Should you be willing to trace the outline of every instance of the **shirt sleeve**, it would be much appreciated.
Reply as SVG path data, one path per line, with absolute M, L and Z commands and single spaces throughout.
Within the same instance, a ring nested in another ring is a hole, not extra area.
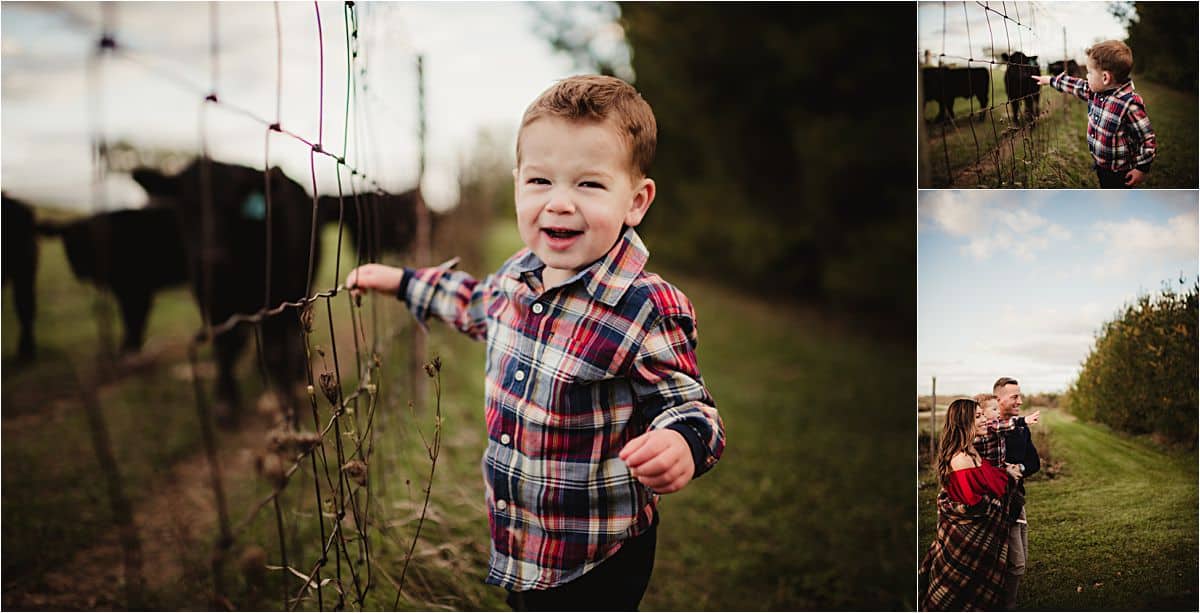
M 649 329 L 634 359 L 631 379 L 639 410 L 650 422 L 650 429 L 672 429 L 680 432 L 689 443 L 695 465 L 694 479 L 708 471 L 719 459 L 726 444 L 723 423 L 712 399 L 702 380 L 695 353 L 697 340 L 694 320 L 686 315 L 665 316 Z
M 1152 163 L 1155 159 L 1157 146 L 1156 137 L 1145 109 L 1141 104 L 1134 102 L 1129 105 L 1126 116 L 1132 138 L 1138 145 L 1134 162 L 1135 168 L 1143 172 L 1148 172 Z
M 1064 73 L 1055 76 L 1050 80 L 1050 85 L 1060 91 L 1074 95 L 1079 98 L 1085 100 L 1089 100 L 1092 93 L 1086 79 L 1068 76 Z
M 423 325 L 426 319 L 432 316 L 447 323 L 476 340 L 485 340 L 487 331 L 485 301 L 490 283 L 490 277 L 481 282 L 465 272 L 454 271 L 447 266 L 416 269 L 404 269 L 404 276 L 397 296 L 406 302 L 414 317 Z

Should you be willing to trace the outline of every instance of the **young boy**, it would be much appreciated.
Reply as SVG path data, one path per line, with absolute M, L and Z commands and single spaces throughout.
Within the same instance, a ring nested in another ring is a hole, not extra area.
M 1109 40 L 1097 44 L 1086 50 L 1087 80 L 1061 74 L 1056 76 L 1032 76 L 1041 85 L 1048 85 L 1088 101 L 1088 117 L 1087 140 L 1101 188 L 1118 188 L 1133 187 L 1142 182 L 1154 159 L 1156 151 L 1156 138 L 1142 100 L 1129 77 L 1133 64 L 1132 53 L 1128 46 L 1118 40 Z
M 973 443 L 976 450 L 985 459 L 997 466 L 1009 469 L 1014 478 L 1021 478 L 1019 465 L 1005 463 L 1005 448 L 1004 435 L 1022 423 L 1030 425 L 1038 423 L 1040 419 L 1040 410 L 1033 413 L 1027 417 L 1014 417 L 1001 421 L 999 407 L 999 399 L 995 394 L 981 393 L 973 397 L 983 410 L 987 420 L 987 435 L 975 437 Z
M 655 182 L 647 176 L 656 146 L 657 126 L 652 110 L 632 86 L 611 77 L 581 76 L 561 80 L 538 97 L 525 112 L 518 135 L 514 176 L 518 231 L 526 246 L 483 281 L 446 268 L 397 269 L 371 263 L 349 273 L 347 287 L 397 293 L 420 322 L 433 315 L 487 345 L 485 418 L 489 441 L 482 462 L 492 542 L 488 582 L 509 589 L 508 603 L 516 610 L 634 610 L 642 598 L 653 567 L 658 495 L 677 491 L 717 463 L 725 445 L 724 425 L 702 380 L 696 358 L 696 316 L 686 295 L 643 267 L 649 254 L 635 230 L 655 198 Z

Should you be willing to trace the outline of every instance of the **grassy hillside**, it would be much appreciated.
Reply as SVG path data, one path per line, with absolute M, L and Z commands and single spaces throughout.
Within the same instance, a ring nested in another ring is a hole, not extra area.
M 1029 561 L 1018 605 L 1024 610 L 1191 610 L 1197 606 L 1197 453 L 1166 450 L 1147 440 L 1126 437 L 1101 426 L 1080 422 L 1061 412 L 1043 410 L 1043 428 L 1047 429 L 1062 471 L 1053 479 L 1036 479 L 1028 483 Z M 922 473 L 920 496 L 920 555 L 924 554 L 934 534 L 936 515 L 932 502 L 937 490 L 931 473 Z

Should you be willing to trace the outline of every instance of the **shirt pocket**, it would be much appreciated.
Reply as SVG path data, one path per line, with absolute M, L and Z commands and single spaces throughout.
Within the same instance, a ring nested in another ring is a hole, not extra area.
M 572 430 L 610 430 L 614 423 L 626 421 L 632 405 L 632 388 L 623 373 L 620 356 L 624 336 L 601 324 L 591 325 L 572 325 L 568 332 L 552 335 L 540 349 L 539 368 L 551 375 L 537 400 L 545 409 L 546 425 L 554 428 Z

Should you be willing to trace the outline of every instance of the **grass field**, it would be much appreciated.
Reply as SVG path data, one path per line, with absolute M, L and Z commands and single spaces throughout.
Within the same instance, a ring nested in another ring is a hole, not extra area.
M 1054 446 L 1055 457 L 1062 463 L 1061 472 L 1053 479 L 1033 479 L 1027 485 L 1027 513 L 1029 520 L 1029 561 L 1018 604 L 1022 610 L 1194 610 L 1197 605 L 1197 452 L 1166 450 L 1149 441 L 1117 434 L 1102 426 L 1080 422 L 1057 410 L 1043 411 L 1043 426 Z M 934 535 L 936 518 L 933 502 L 937 487 L 930 472 L 921 474 L 919 555 L 923 555 Z
M 642 608 L 652 610 L 694 609 L 911 608 L 915 541 L 909 425 L 901 412 L 883 410 L 879 397 L 900 398 L 910 379 L 910 350 L 854 332 L 851 325 L 792 307 L 774 305 L 687 275 L 667 275 L 692 298 L 700 317 L 700 362 L 727 427 L 728 447 L 719 466 L 684 491 L 664 497 L 656 569 Z M 76 393 L 65 383 L 67 375 L 97 376 L 96 327 L 90 290 L 71 279 L 57 241 L 44 241 L 39 276 L 39 333 L 44 358 L 25 370 L 4 359 L 3 539 L 5 607 L 23 608 L 124 608 L 112 570 L 79 562 L 114 531 L 109 503 Z M 488 533 L 478 461 L 483 448 L 483 346 L 434 323 L 429 334 L 429 353 L 442 357 L 442 445 L 433 482 L 431 503 L 408 573 L 400 609 L 505 609 L 503 591 L 480 583 L 486 572 Z M 175 509 L 167 499 L 182 490 L 204 499 L 208 486 L 182 340 L 200 324 L 189 295 L 182 288 L 160 296 L 151 318 L 147 359 L 101 385 L 100 398 L 122 479 L 140 522 L 153 509 Z M 398 336 L 383 346 L 384 375 L 371 471 L 374 584 L 365 608 L 391 608 L 397 579 L 415 530 L 430 464 L 423 440 L 430 440 L 436 422 L 427 400 L 410 413 L 404 376 L 409 318 L 397 302 L 377 301 L 384 333 Z M 144 545 L 171 563 L 151 568 L 147 604 L 168 609 L 207 608 L 211 583 L 206 562 L 216 535 L 215 517 L 182 511 L 177 532 L 143 536 Z M 282 514 L 290 565 L 307 570 L 321 549 L 307 464 L 283 497 Z M 271 488 L 241 459 L 262 442 L 224 431 L 219 435 L 231 516 L 240 519 Z M 264 585 L 227 564 L 226 593 L 240 608 L 279 608 L 281 572 L 272 572 Z M 279 562 L 279 538 L 269 505 L 239 536 L 231 552 L 237 556 L 250 544 L 265 548 L 269 565 Z M 519 244 L 510 226 L 487 234 L 492 268 Z M 14 353 L 16 325 L 10 295 L 3 303 L 4 356 Z M 259 387 L 251 355 L 242 364 L 243 391 L 251 404 Z M 337 298 L 338 342 L 346 378 L 349 329 Z M 332 258 L 326 258 L 316 286 L 325 287 L 332 281 Z M 312 343 L 329 348 L 328 334 L 318 325 Z M 183 466 L 198 466 L 189 486 Z M 289 577 L 288 589 L 297 590 L 301 581 Z M 300 608 L 319 608 L 310 598 Z
M 1098 186 L 1085 138 L 1087 121 L 1085 102 L 1045 87 L 1042 91 L 1042 106 L 1049 111 L 1033 129 L 1016 130 L 1007 107 L 996 108 L 980 120 L 978 101 L 956 98 L 954 107 L 956 120 L 952 123 L 940 124 L 925 123 L 930 187 L 1094 188 Z M 1196 94 L 1171 89 L 1149 81 L 1134 79 L 1137 91 L 1143 98 L 1158 140 L 1158 149 L 1155 163 L 1141 188 L 1197 188 L 1196 160 L 1200 145 L 1197 141 L 1198 104 Z M 1002 71 L 993 71 L 993 88 L 989 106 L 1001 105 L 1006 101 Z M 937 103 L 924 104 L 923 117 L 929 123 L 937 114 Z M 999 150 L 999 157 L 988 155 L 993 150 Z

